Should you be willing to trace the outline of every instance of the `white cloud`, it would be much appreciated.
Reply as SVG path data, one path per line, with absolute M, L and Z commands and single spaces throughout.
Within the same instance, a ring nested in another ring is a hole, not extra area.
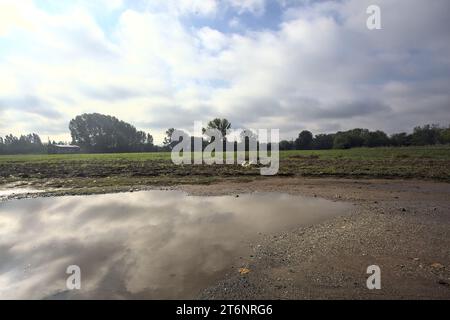
M 259 15 L 265 12 L 266 0 L 228 0 L 229 4 L 234 8 L 241 14 L 245 12 L 248 12 Z
M 214 52 L 220 51 L 224 49 L 227 45 L 228 44 L 228 40 L 227 36 L 220 32 L 216 30 L 209 27 L 204 27 L 197 31 L 197 33 L 199 38 L 200 38 L 202 46 L 207 50 Z
M 231 28 L 237 28 L 241 26 L 240 20 L 236 17 L 235 17 L 231 19 L 228 24 Z
M 0 4 L 0 37 L 8 35 L 12 30 L 17 29 L 30 29 L 31 25 L 26 18 L 27 5 L 30 5 L 31 2 L 26 0 L 20 2 L 11 0 L 3 0 Z
M 166 12 L 176 16 L 192 15 L 205 16 L 214 16 L 219 8 L 220 1 L 216 0 L 154 0 L 152 1 L 147 1 L 146 6 L 147 10 L 162 12 Z

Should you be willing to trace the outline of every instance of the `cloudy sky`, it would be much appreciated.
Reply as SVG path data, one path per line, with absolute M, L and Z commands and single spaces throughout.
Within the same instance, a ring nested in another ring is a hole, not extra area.
M 318 133 L 360 127 L 385 130 L 389 133 L 412 129 L 415 125 L 430 123 L 450 124 L 450 0 L 335 0 L 109 0 L 0 0 L 0 135 L 36 132 L 43 138 L 70 140 L 68 122 L 77 115 L 88 111 L 113 115 L 153 134 L 156 142 L 160 142 L 167 127 L 190 129 L 195 120 L 206 121 L 215 117 L 226 117 L 237 127 L 264 128 L 279 128 L 282 138 L 295 137 L 302 128 Z M 382 30 L 368 30 L 366 9 L 372 3 L 381 7 Z

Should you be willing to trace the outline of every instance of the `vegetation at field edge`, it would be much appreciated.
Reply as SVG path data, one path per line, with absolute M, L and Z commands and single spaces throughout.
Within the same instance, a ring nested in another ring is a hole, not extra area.
M 17 183 L 39 187 L 74 188 L 96 188 L 103 191 L 115 188 L 137 186 L 209 183 L 226 179 L 242 181 L 261 178 L 259 166 L 223 165 L 176 165 L 172 163 L 170 153 L 166 152 L 152 153 L 52 155 L 28 155 L 0 156 L 0 184 Z M 280 152 L 280 168 L 278 176 L 331 177 L 354 178 L 394 178 L 450 181 L 450 146 L 433 146 L 429 147 L 360 148 L 341 150 L 326 150 L 284 151 Z

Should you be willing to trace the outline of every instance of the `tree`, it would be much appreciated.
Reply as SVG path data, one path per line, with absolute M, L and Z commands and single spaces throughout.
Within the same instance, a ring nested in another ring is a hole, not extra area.
M 440 133 L 439 140 L 440 143 L 445 144 L 450 144 L 450 126 L 446 128 L 443 128 Z
M 333 148 L 336 149 L 348 149 L 352 147 L 351 142 L 350 136 L 347 133 L 343 132 L 339 132 L 335 134 L 333 141 Z
M 37 154 L 45 152 L 45 148 L 42 143 L 40 138 L 37 134 L 33 133 L 26 135 L 22 135 L 19 137 L 13 136 L 12 134 L 8 135 L 3 138 L 0 137 L 0 154 Z
M 279 150 L 293 150 L 294 148 L 294 142 L 293 140 L 289 141 L 285 140 L 281 140 L 279 144 Z
M 369 132 L 364 135 L 365 140 L 364 142 L 364 146 L 371 147 L 373 147 L 388 146 L 390 142 L 389 138 L 385 132 L 378 130 L 373 132 Z
M 92 114 L 83 114 L 78 116 L 70 121 L 69 128 L 71 132 L 72 139 L 72 143 L 78 145 L 87 152 L 132 152 L 153 151 L 153 136 L 142 131 L 137 131 L 135 127 L 114 117 L 95 113 Z
M 422 127 L 419 126 L 414 128 L 413 135 L 412 133 L 411 140 L 412 144 L 417 146 L 432 145 L 437 143 L 439 139 L 440 134 L 440 130 L 439 126 L 435 125 L 429 125 L 429 124 Z
M 256 141 L 258 140 L 258 137 L 256 133 L 249 129 L 245 129 L 241 131 L 240 136 L 240 141 L 243 142 L 248 142 L 249 140 Z
M 322 150 L 328 149 L 332 149 L 333 147 L 333 134 L 319 134 L 315 136 L 313 142 L 313 149 Z
M 240 132 L 240 144 L 243 144 L 243 147 L 245 151 L 257 151 L 258 149 L 258 134 L 253 131 L 249 129 L 245 129 Z
M 170 128 L 165 131 L 166 136 L 163 141 L 163 145 L 170 150 L 172 150 L 173 146 L 178 142 L 176 141 L 172 141 L 172 136 L 175 130 L 174 128 Z
M 172 137 L 173 133 L 175 130 L 174 128 L 171 128 L 167 129 L 165 133 L 166 135 L 166 136 L 163 141 L 164 146 L 165 145 L 169 145 L 172 141 Z
M 338 149 L 344 149 L 356 147 L 363 147 L 369 135 L 369 130 L 367 129 L 356 128 L 354 129 L 342 132 L 337 132 L 334 137 L 333 148 Z
M 203 133 L 205 133 L 207 129 L 215 129 L 220 131 L 225 141 L 229 129 L 231 129 L 231 123 L 226 119 L 225 119 L 216 118 L 211 121 L 209 121 L 206 129 L 204 128 L 202 129 Z
M 411 135 L 409 135 L 405 132 L 401 132 L 403 133 L 399 133 L 391 135 L 390 140 L 390 144 L 393 146 L 407 146 L 411 145 Z
M 313 136 L 311 132 L 306 130 L 303 130 L 299 135 L 295 142 L 296 149 L 301 150 L 307 150 L 312 148 L 313 138 Z

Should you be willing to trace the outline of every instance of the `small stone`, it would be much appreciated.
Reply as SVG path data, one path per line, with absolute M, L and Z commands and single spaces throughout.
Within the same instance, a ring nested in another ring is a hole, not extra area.
M 444 269 L 444 265 L 441 264 L 437 262 L 433 263 L 431 265 L 432 268 L 437 269 Z
M 450 286 L 450 284 L 447 282 L 443 280 L 439 280 L 438 283 L 438 284 L 446 286 Z
M 242 275 L 249 273 L 251 271 L 247 268 L 240 268 L 239 267 L 238 272 Z

